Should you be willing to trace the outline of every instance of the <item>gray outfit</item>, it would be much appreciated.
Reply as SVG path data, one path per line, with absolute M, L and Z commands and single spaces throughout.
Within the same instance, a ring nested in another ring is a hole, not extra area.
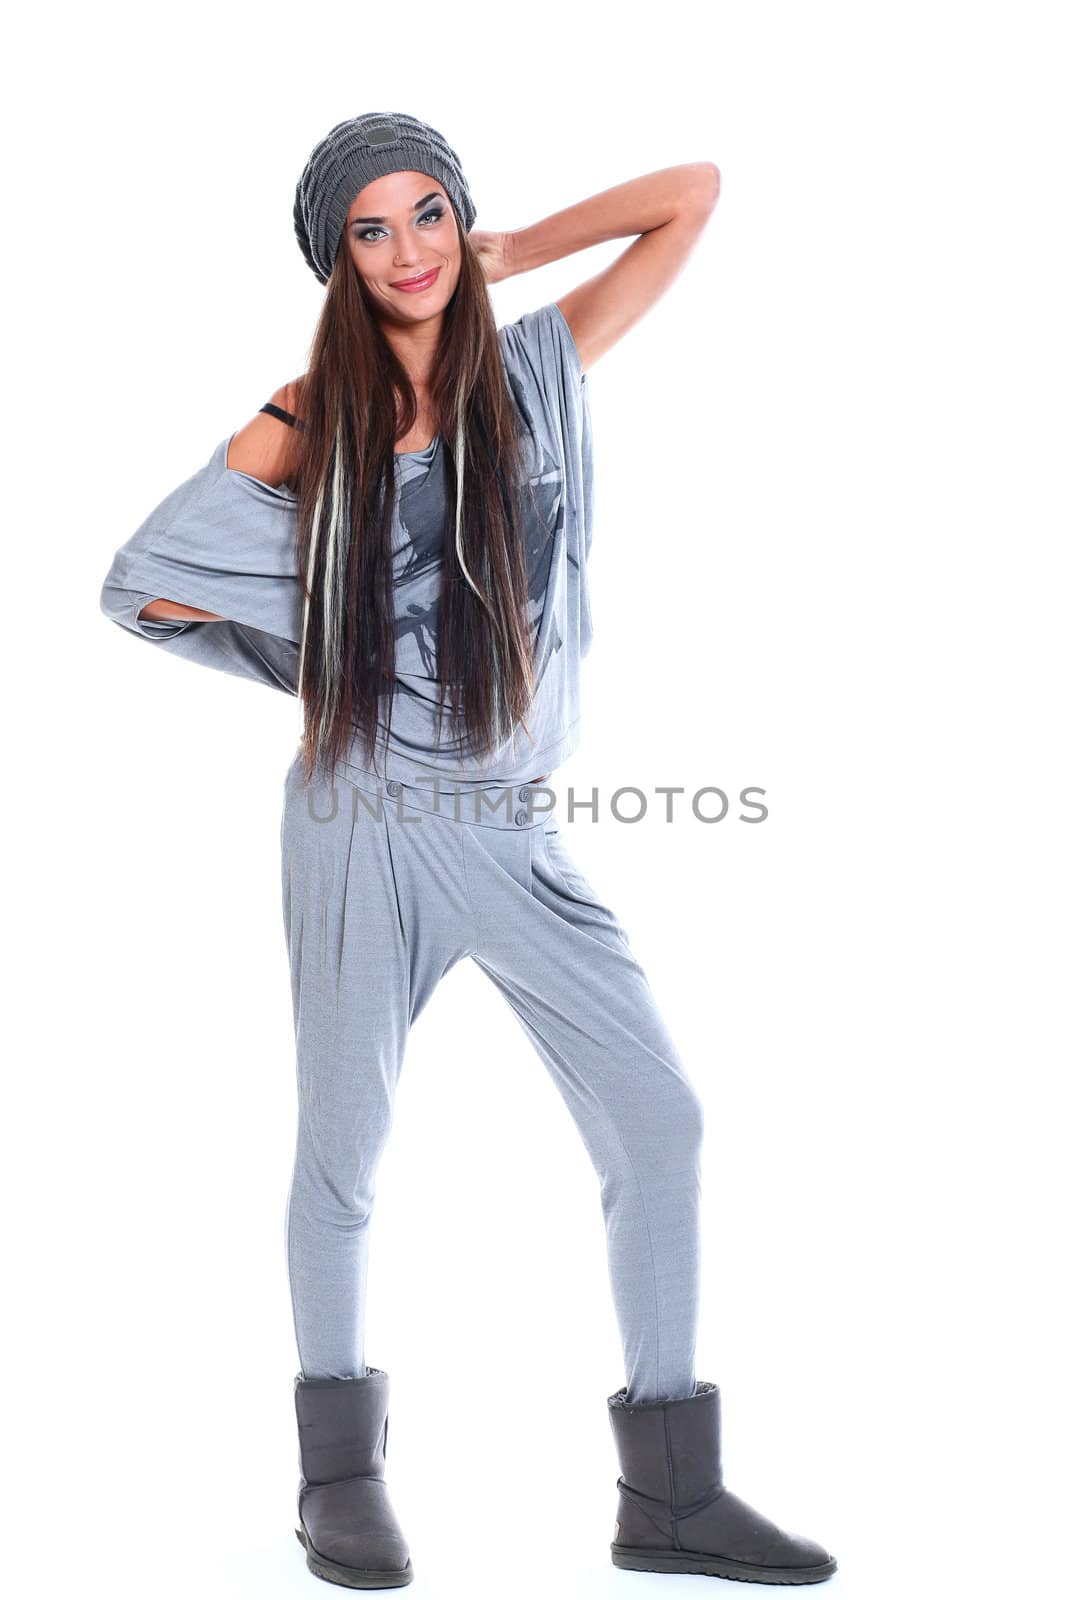
M 305 790 L 299 750 L 285 778 L 281 844 L 283 910 L 294 1006 L 299 1123 L 285 1227 L 288 1269 L 301 1371 L 305 1377 L 362 1377 L 367 1250 L 376 1170 L 389 1131 L 407 1035 L 440 978 L 468 955 L 503 993 L 570 1110 L 599 1176 L 611 1281 L 630 1400 L 641 1402 L 693 1396 L 699 1284 L 702 1108 L 621 925 L 581 873 L 535 779 L 552 773 L 577 743 L 579 665 L 591 642 L 586 564 L 591 527 L 592 481 L 586 382 L 566 321 L 553 302 L 498 330 L 509 383 L 529 436 L 524 447 L 537 502 L 526 533 L 531 605 L 538 619 L 537 691 L 526 735 L 476 765 L 433 747 L 436 585 L 447 516 L 440 487 L 441 443 L 397 458 L 400 489 L 393 538 L 400 676 L 393 709 L 393 742 L 385 748 L 383 712 L 377 774 L 354 749 L 332 785 L 321 775 Z M 294 692 L 302 602 L 295 576 L 293 496 L 225 467 L 226 439 L 205 468 L 168 497 L 115 557 L 100 599 L 105 612 L 130 632 L 192 660 Z M 224 614 L 226 623 L 139 623 L 136 610 L 160 596 Z

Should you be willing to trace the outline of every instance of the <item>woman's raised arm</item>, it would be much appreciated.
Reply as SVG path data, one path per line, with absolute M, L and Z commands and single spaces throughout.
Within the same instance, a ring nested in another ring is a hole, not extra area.
M 529 226 L 504 236 L 505 277 L 524 272 L 610 239 L 640 235 L 612 263 L 556 300 L 570 329 L 585 372 L 639 321 L 679 275 L 711 216 L 719 197 L 720 175 L 715 163 L 700 161 L 647 173 L 586 198 Z

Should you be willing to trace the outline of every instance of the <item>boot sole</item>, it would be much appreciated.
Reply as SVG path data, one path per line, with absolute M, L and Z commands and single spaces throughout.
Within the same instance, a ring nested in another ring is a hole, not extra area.
M 627 1570 L 700 1574 L 744 1581 L 780 1584 L 806 1584 L 824 1581 L 838 1569 L 834 1558 L 817 1566 L 799 1568 L 769 1567 L 734 1561 L 724 1558 L 670 1550 L 650 1550 L 623 1546 L 612 1543 L 610 1547 L 613 1565 Z
M 316 1551 L 304 1528 L 298 1527 L 294 1530 L 298 1539 L 307 1552 L 307 1565 L 314 1574 L 328 1581 L 353 1588 L 381 1588 L 406 1585 L 413 1580 L 413 1570 L 410 1558 L 403 1569 L 383 1570 L 357 1569 L 327 1560 Z

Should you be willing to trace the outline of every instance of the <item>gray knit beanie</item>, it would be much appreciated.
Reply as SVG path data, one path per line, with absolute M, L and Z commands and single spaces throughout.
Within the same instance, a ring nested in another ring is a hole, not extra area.
M 350 205 L 360 190 L 374 179 L 395 171 L 416 170 L 436 178 L 445 190 L 465 231 L 469 233 L 477 215 L 458 156 L 439 132 L 421 120 L 402 113 L 367 113 L 337 124 L 313 149 L 296 189 L 294 223 L 301 251 L 319 282 L 328 283 Z

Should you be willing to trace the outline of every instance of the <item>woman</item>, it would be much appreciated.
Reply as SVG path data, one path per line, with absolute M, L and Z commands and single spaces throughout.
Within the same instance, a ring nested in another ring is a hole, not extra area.
M 437 131 L 410 115 L 370 114 L 339 123 L 315 146 L 298 184 L 293 218 L 304 259 L 327 290 L 306 374 L 285 386 L 157 508 L 115 557 L 100 602 L 116 623 L 172 652 L 300 696 L 304 738 L 285 779 L 282 850 L 284 922 L 292 976 L 299 1102 L 296 1156 L 286 1212 L 287 1262 L 301 1370 L 294 1383 L 301 1469 L 297 1531 L 313 1573 L 351 1588 L 407 1584 L 413 1567 L 384 1482 L 389 1375 L 364 1363 L 363 1330 L 369 1220 L 407 1035 L 440 978 L 469 955 L 504 994 L 567 1103 L 598 1172 L 626 1382 L 607 1402 L 622 1467 L 612 1559 L 617 1566 L 793 1583 L 825 1579 L 836 1564 L 820 1545 L 785 1533 L 722 1486 L 718 1387 L 695 1377 L 703 1110 L 620 924 L 583 876 L 566 845 L 548 780 L 578 743 L 579 665 L 591 642 L 586 569 L 592 521 L 592 463 L 586 373 L 673 281 L 715 207 L 718 171 L 708 162 L 667 169 L 604 192 L 515 235 L 471 231 L 476 212 L 458 157 Z M 641 235 L 612 265 L 559 299 L 496 330 L 486 285 L 610 238 Z

